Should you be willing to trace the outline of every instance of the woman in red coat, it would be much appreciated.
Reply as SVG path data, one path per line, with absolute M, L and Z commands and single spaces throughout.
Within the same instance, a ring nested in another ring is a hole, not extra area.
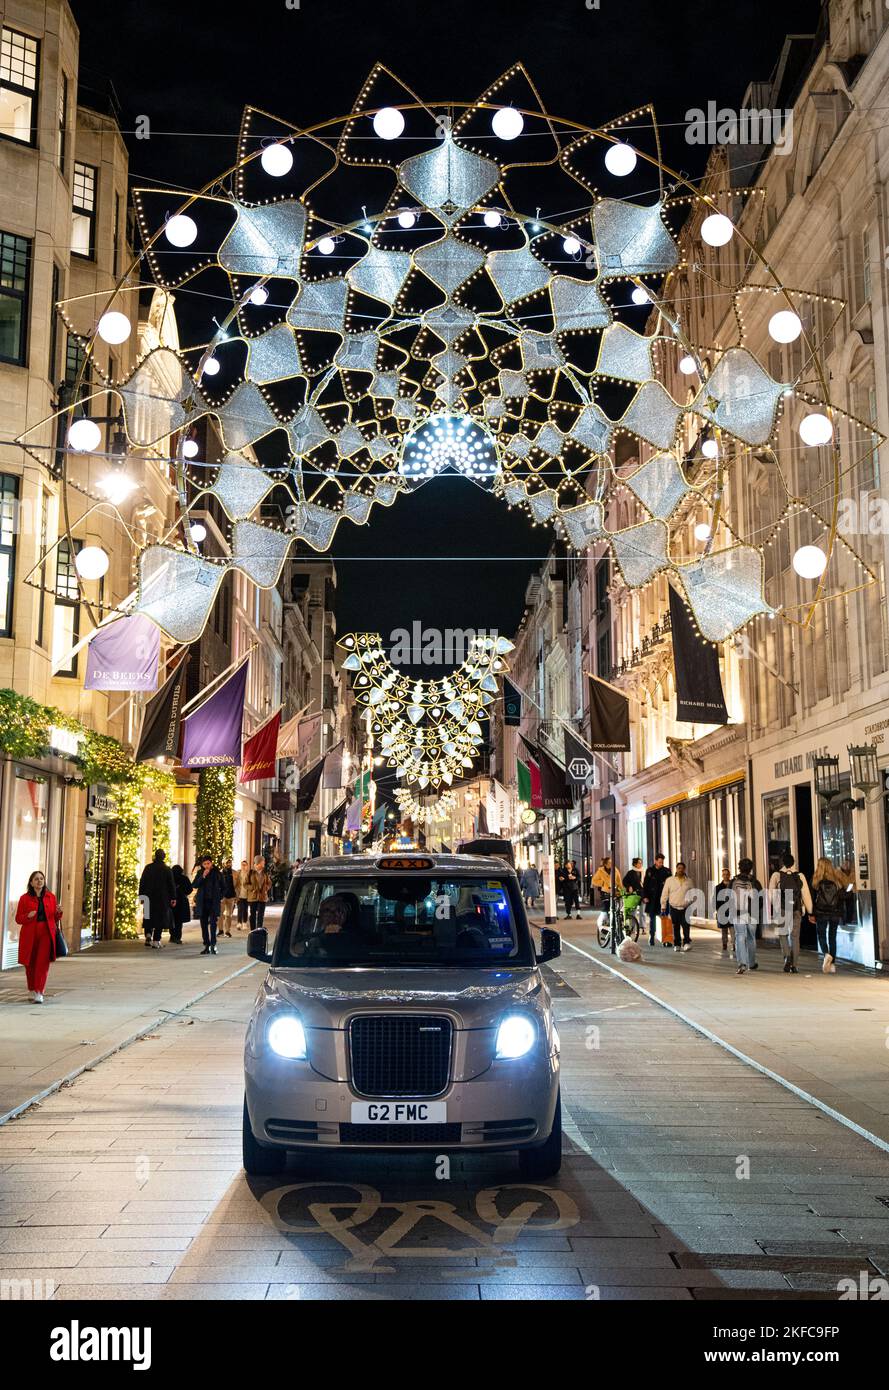
M 16 913 L 16 921 L 21 927 L 19 942 L 19 963 L 25 966 L 28 986 L 33 1002 L 42 1004 L 50 963 L 56 959 L 56 927 L 62 916 L 55 897 L 46 887 L 45 877 L 41 871 L 36 871 L 29 877 L 27 890 L 20 898 Z

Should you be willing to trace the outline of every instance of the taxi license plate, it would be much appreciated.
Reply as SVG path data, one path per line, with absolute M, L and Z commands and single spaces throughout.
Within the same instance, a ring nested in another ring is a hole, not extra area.
M 445 1123 L 447 1119 L 447 1104 L 443 1101 L 432 1101 L 405 1100 L 401 1101 L 351 1102 L 351 1120 L 353 1124 L 393 1124 L 432 1124 Z

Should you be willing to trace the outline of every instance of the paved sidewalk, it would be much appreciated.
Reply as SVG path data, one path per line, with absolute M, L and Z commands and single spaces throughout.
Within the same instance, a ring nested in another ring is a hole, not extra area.
M 160 952 L 147 949 L 142 942 L 112 941 L 70 956 L 52 965 L 43 1006 L 30 1003 L 23 969 L 17 968 L 0 973 L 0 1123 L 129 1043 L 154 1031 L 165 1020 L 254 965 L 246 956 L 246 932 L 237 932 L 218 943 L 218 956 L 202 956 L 200 926 L 196 922 L 185 927 L 182 947 L 166 944 Z M 281 906 L 270 906 L 265 917 L 269 927 L 276 926 Z
M 771 943 L 759 943 L 759 970 L 739 978 L 736 963 L 722 955 L 720 938 L 715 932 L 692 927 L 692 952 L 678 954 L 642 940 L 644 961 L 636 965 L 625 964 L 597 945 L 594 913 L 586 912 L 582 921 L 559 919 L 554 925 L 563 935 L 566 956 L 576 946 L 694 1024 L 700 1025 L 748 1058 L 889 1144 L 889 978 L 838 965 L 836 975 L 822 975 L 819 956 L 803 951 L 798 976 L 783 974 L 781 951 Z

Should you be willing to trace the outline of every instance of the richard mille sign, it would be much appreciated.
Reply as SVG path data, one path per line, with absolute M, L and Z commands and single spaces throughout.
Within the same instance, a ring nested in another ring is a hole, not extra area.
M 828 755 L 829 749 L 826 745 L 776 762 L 774 770 L 775 779 L 779 779 L 807 771 L 812 769 L 815 758 Z

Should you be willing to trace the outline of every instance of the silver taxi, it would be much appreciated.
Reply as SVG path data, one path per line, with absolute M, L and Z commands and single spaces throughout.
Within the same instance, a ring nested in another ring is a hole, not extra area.
M 561 1160 L 561 1131 L 559 1042 L 549 993 L 539 965 L 561 953 L 559 934 L 545 929 L 536 952 L 514 869 L 498 857 L 404 853 L 314 859 L 293 880 L 272 949 L 264 928 L 249 933 L 247 953 L 271 966 L 259 990 L 246 1035 L 243 1163 L 248 1175 L 273 1174 L 283 1168 L 288 1150 L 518 1150 L 522 1175 L 540 1179 L 558 1172 Z

